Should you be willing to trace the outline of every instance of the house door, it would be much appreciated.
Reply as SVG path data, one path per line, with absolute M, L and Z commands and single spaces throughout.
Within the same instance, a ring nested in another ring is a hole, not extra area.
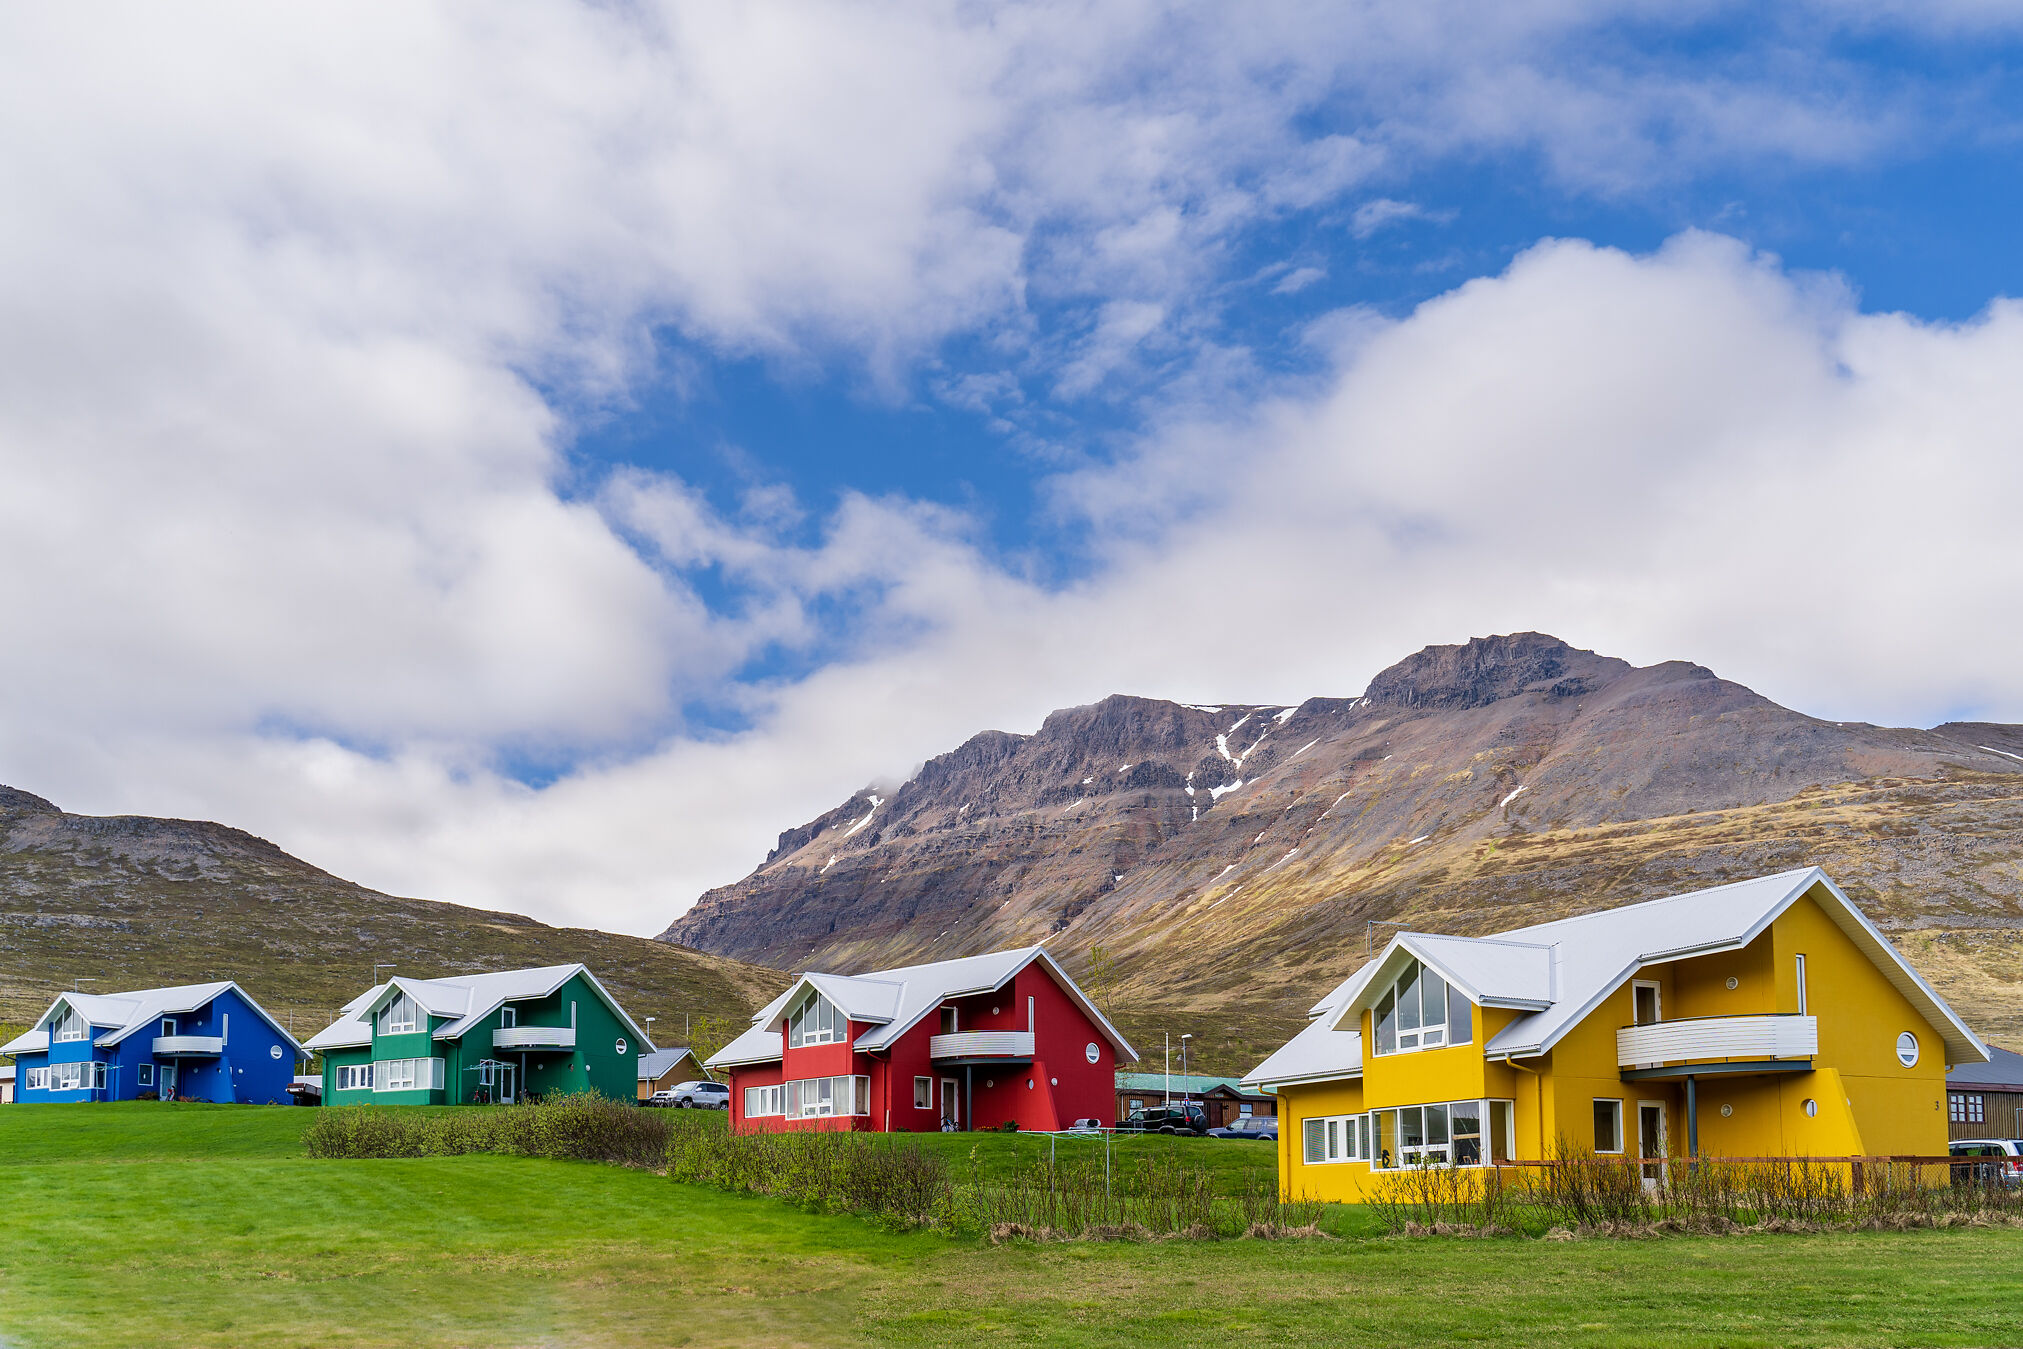
M 941 1110 L 940 1115 L 944 1129 L 960 1129 L 961 1123 L 957 1080 L 952 1078 L 942 1078 L 940 1082 L 941 1092 Z
M 1666 1109 L 1662 1102 L 1639 1101 L 1637 1109 L 1638 1119 L 1639 1157 L 1646 1158 L 1667 1158 Z M 1664 1177 L 1666 1162 L 1647 1162 L 1642 1169 L 1644 1183 L 1648 1187 L 1655 1187 Z
M 161 1100 L 167 1101 L 175 1098 L 178 1073 L 178 1065 L 171 1063 L 163 1063 L 157 1069 L 158 1094 Z
M 515 1103 L 515 1074 L 516 1070 L 514 1065 L 501 1063 L 493 1066 L 494 1098 L 496 1103 L 509 1105 Z

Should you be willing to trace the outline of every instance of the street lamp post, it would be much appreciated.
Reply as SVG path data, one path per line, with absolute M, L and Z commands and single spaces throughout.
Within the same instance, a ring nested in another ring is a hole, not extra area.
M 1188 1041 L 1192 1038 L 1190 1033 L 1184 1033 L 1181 1037 L 1181 1043 L 1183 1059 L 1183 1101 L 1191 1099 L 1191 1088 L 1188 1077 L 1187 1060 Z

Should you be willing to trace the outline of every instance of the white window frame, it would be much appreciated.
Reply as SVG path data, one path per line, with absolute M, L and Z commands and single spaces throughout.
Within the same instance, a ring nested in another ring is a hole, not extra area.
M 373 1063 L 337 1065 L 335 1090 L 372 1090 L 374 1082 Z
M 1805 953 L 1795 953 L 1796 1011 L 1802 1015 L 1808 1012 L 1807 962 Z
M 511 1029 L 517 1027 L 517 1008 L 508 1004 L 501 1007 L 501 1028 Z
M 1370 1159 L 1370 1116 L 1366 1113 L 1308 1117 L 1302 1121 L 1302 1162 L 1307 1165 L 1326 1165 L 1361 1162 L 1368 1163 Z
M 1461 1170 L 1496 1165 L 1495 1143 L 1500 1122 L 1506 1152 L 1513 1147 L 1514 1101 L 1510 1098 L 1480 1098 L 1389 1107 L 1366 1113 L 1368 1131 L 1362 1152 L 1373 1172 L 1401 1171 L 1420 1166 L 1451 1166 Z M 1396 1141 L 1402 1133 L 1404 1111 L 1418 1111 L 1421 1142 L 1409 1148 Z M 1454 1134 L 1455 1111 L 1473 1111 L 1478 1133 Z M 1381 1146 L 1384 1116 L 1389 1116 L 1395 1154 L 1389 1166 L 1384 1163 Z M 1453 1161 L 1460 1140 L 1475 1138 L 1477 1159 L 1471 1162 Z M 1444 1140 L 1434 1142 L 1427 1110 L 1438 1110 Z
M 1378 1056 L 1422 1051 L 1472 1043 L 1472 1008 L 1465 997 L 1439 972 L 1415 957 L 1370 1006 L 1373 1052 Z M 1424 977 L 1438 980 L 1443 989 L 1438 1025 L 1424 1023 Z M 1404 1027 L 1404 988 L 1411 983 L 1415 1025 Z M 1384 1025 L 1387 1003 L 1398 1020 L 1386 1031 Z M 1456 1026 L 1454 1000 L 1458 998 L 1462 1005 L 1460 1024 Z
M 376 1061 L 371 1065 L 372 1090 L 379 1092 L 430 1090 L 441 1090 L 443 1085 L 445 1061 L 441 1058 L 405 1058 Z
M 777 1117 L 784 1114 L 784 1084 L 776 1084 L 765 1086 L 749 1087 L 744 1090 L 744 1117 L 749 1118 Z
M 1658 980 L 1632 980 L 1632 1023 L 1637 1025 L 1648 1024 L 1656 1024 L 1663 1021 L 1662 996 L 1662 985 Z M 1638 1020 L 1636 1006 L 1636 992 L 1648 988 L 1652 994 L 1652 1006 L 1655 1014 L 1652 1021 L 1647 1023 Z
M 791 1118 L 821 1118 L 841 1116 L 869 1116 L 869 1077 L 856 1074 L 793 1080 L 784 1084 L 784 1114 Z
M 75 1008 L 65 1003 L 57 1017 L 53 1018 L 50 1024 L 50 1043 L 73 1043 L 89 1040 L 91 1031 L 90 1025 Z
M 934 1080 L 932 1076 L 914 1076 L 913 1081 L 913 1104 L 915 1109 L 931 1111 L 933 1108 Z
M 177 1019 L 170 1017 L 164 1017 L 161 1021 L 160 1035 L 164 1037 L 173 1037 L 179 1034 L 179 1023 Z
M 154 1069 L 155 1065 L 151 1062 L 142 1062 L 137 1065 L 137 1075 L 136 1082 L 138 1087 L 154 1087 Z
M 848 1037 L 848 1019 L 833 1003 L 817 991 L 812 990 L 789 1015 L 787 1044 L 790 1048 L 844 1042 Z
M 1592 1098 L 1593 1105 L 1597 1107 L 1606 1106 L 1612 1107 L 1614 1138 L 1614 1147 L 1602 1147 L 1598 1134 L 1594 1140 L 1594 1150 L 1597 1155 L 1623 1155 L 1625 1151 L 1624 1102 L 1621 1098 Z
M 404 991 L 396 991 L 395 995 L 380 1011 L 377 1018 L 377 1032 L 382 1035 L 405 1034 L 417 1032 L 420 1013 L 418 1003 Z
M 32 1067 L 28 1069 L 26 1087 L 30 1090 L 49 1090 L 49 1067 Z

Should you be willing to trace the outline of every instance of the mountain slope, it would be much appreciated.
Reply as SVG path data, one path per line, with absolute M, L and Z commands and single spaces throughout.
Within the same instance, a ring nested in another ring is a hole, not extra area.
M 792 831 L 745 881 L 707 893 L 664 937 L 777 966 L 852 969 L 961 954 L 1047 937 L 1078 967 L 1100 946 L 1127 1025 L 1195 1030 L 1239 1057 L 1293 1023 L 1321 988 L 1356 965 L 1380 922 L 1476 933 L 1815 861 L 1827 866 L 1988 1029 L 2023 1028 L 2023 728 L 1977 724 L 1911 730 L 1821 721 L 1786 709 L 1695 664 L 1637 667 L 1532 632 L 1428 649 L 1383 672 L 1355 699 L 1314 698 L 1296 707 L 1192 706 L 1121 696 L 1052 714 L 1033 736 L 987 732 L 931 762 L 886 801 L 866 792 Z
M 777 972 L 645 939 L 543 925 L 525 917 L 384 895 L 332 876 L 247 833 L 215 823 L 147 818 L 77 816 L 25 792 L 0 786 L 0 1024 L 26 1024 L 76 980 L 86 992 L 234 978 L 305 1037 L 371 982 L 374 962 L 396 962 L 400 972 L 417 975 L 584 961 L 637 1017 L 658 1016 L 653 1032 L 679 1040 L 685 1013 L 741 1018 L 785 986 Z

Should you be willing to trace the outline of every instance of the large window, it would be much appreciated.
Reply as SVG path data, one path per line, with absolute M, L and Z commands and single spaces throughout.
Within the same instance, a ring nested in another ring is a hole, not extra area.
M 371 1083 L 374 1091 L 435 1090 L 442 1089 L 444 1077 L 444 1060 L 437 1058 L 411 1058 L 379 1061 L 369 1066 L 372 1072 Z
M 66 1004 L 51 1023 L 50 1030 L 51 1040 L 58 1043 L 83 1041 L 89 1038 L 90 1028 L 86 1020 Z
M 1467 1043 L 1472 1039 L 1470 1002 L 1432 970 L 1413 959 L 1393 985 L 1385 989 L 1373 1011 L 1375 1026 L 1375 1053 L 1381 1055 Z
M 373 1065 L 369 1064 L 339 1066 L 336 1071 L 336 1090 L 371 1090 L 373 1085 Z
M 50 1073 L 48 1067 L 37 1067 L 28 1069 L 27 1074 L 26 1088 L 30 1090 L 47 1090 L 48 1086 Z
M 746 1088 L 744 1095 L 744 1114 L 746 1118 L 773 1116 L 784 1114 L 784 1086 L 778 1085 Z
M 1374 1169 L 1400 1169 L 1418 1166 L 1481 1166 L 1487 1161 L 1509 1162 L 1514 1103 L 1501 1100 L 1470 1100 L 1392 1108 L 1368 1113 L 1364 1118 L 1368 1132 L 1360 1137 L 1360 1156 L 1329 1157 L 1325 1160 L 1368 1160 Z
M 1594 1150 L 1598 1153 L 1620 1153 L 1624 1150 L 1623 1119 L 1623 1102 L 1619 1099 L 1595 1098 L 1593 1102 L 1593 1114 Z
M 47 1089 L 53 1091 L 67 1091 L 103 1089 L 106 1082 L 106 1065 L 100 1063 L 74 1062 L 52 1065 L 47 1070 Z
M 789 1117 L 821 1117 L 837 1115 L 869 1115 L 869 1078 L 864 1076 L 835 1076 L 792 1081 L 785 1084 L 784 1114 Z
M 916 1076 L 913 1080 L 913 1104 L 915 1109 L 931 1110 L 933 1106 L 933 1078 L 925 1076 Z
M 788 1045 L 794 1047 L 842 1042 L 848 1035 L 848 1019 L 826 999 L 815 993 L 810 993 L 791 1015 L 788 1022 Z
M 382 1035 L 414 1032 L 418 1027 L 418 1005 L 413 998 L 404 992 L 397 992 L 394 998 L 379 1012 L 377 1030 Z

